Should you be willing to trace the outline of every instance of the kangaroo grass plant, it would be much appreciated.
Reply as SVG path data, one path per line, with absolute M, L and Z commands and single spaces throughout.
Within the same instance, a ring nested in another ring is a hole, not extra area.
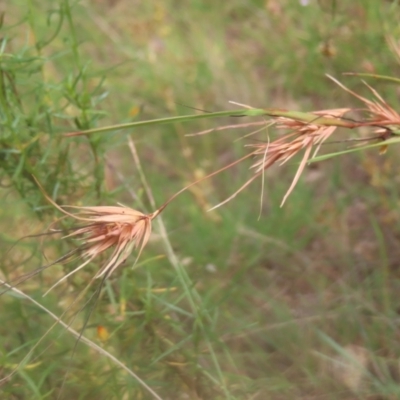
M 367 94 L 328 77 L 363 105 L 359 108 L 314 95 L 309 112 L 278 108 L 255 108 L 234 102 L 235 109 L 162 118 L 163 113 L 176 116 L 176 103 L 194 103 L 197 109 L 221 109 L 222 101 L 234 95 L 254 104 L 269 104 L 277 89 L 297 93 L 296 79 L 313 76 L 307 86 L 326 93 L 329 80 L 320 87 L 314 77 L 323 73 L 304 66 L 277 85 L 262 86 L 286 61 L 283 54 L 275 58 L 256 36 L 242 45 L 242 27 L 259 25 L 263 28 L 285 26 L 290 37 L 286 44 L 296 56 L 309 53 L 313 62 L 318 46 L 310 39 L 309 48 L 303 47 L 309 32 L 289 31 L 292 19 L 283 2 L 267 1 L 260 7 L 238 1 L 223 3 L 209 17 L 229 16 L 221 41 L 195 31 L 196 16 L 187 21 L 175 12 L 174 2 L 143 3 L 153 15 L 148 21 L 140 11 L 136 23 L 129 22 L 129 45 L 124 46 L 121 17 L 114 26 L 111 14 L 126 1 L 95 2 L 111 12 L 96 12 L 92 2 L 59 0 L 49 6 L 29 1 L 28 12 L 20 19 L 22 10 L 0 17 L 0 122 L 1 128 L 0 175 L 4 199 L 2 245 L 7 246 L 28 232 L 43 232 L 20 242 L 2 257 L 0 288 L 2 304 L 0 336 L 0 398 L 157 398 L 224 399 L 305 398 L 370 398 L 376 394 L 365 382 L 370 379 L 379 395 L 399 393 L 386 365 L 372 365 L 374 352 L 397 362 L 396 289 L 392 289 L 390 257 L 386 254 L 385 233 L 371 215 L 374 233 L 384 265 L 360 271 L 369 267 L 338 248 L 353 244 L 350 232 L 336 231 L 337 247 L 315 263 L 313 250 L 332 238 L 319 227 L 315 239 L 304 238 L 308 219 L 325 220 L 327 214 L 335 216 L 335 195 L 318 212 L 304 212 L 311 198 L 303 186 L 294 191 L 308 164 L 350 153 L 377 148 L 382 154 L 388 146 L 400 143 L 400 114 L 375 85 L 365 84 Z M 229 176 L 208 192 L 198 189 L 206 204 L 224 205 L 255 182 L 260 180 L 262 204 L 279 204 L 280 190 L 265 190 L 278 182 L 276 177 L 268 173 L 271 168 L 293 169 L 293 175 L 281 202 L 282 210 L 275 208 L 258 228 L 247 228 L 253 196 L 241 197 L 220 212 L 221 218 L 209 222 L 200 209 L 179 196 L 201 182 L 223 173 Z M 335 76 L 352 64 L 346 57 L 334 57 L 342 38 L 355 28 L 353 19 L 344 36 L 333 19 L 328 33 L 320 26 L 325 46 L 323 64 Z M 19 198 L 31 213 L 29 221 L 22 212 L 13 234 L 7 234 L 8 213 L 19 216 L 12 203 Z M 332 362 L 337 379 L 332 388 L 321 382 L 322 371 L 313 356 Z M 193 54 L 177 46 L 181 24 L 188 32 L 188 44 L 196 37 Z M 293 15 L 311 15 L 316 21 L 312 2 L 293 2 Z M 276 61 L 265 77 L 252 67 L 266 64 L 259 49 Z M 136 170 L 123 174 L 123 153 L 129 147 Z M 399 78 L 362 72 L 359 77 L 399 84 Z M 248 74 L 236 83 L 226 67 L 238 65 Z M 121 182 L 109 184 L 104 160 L 109 160 Z M 113 81 L 107 61 L 121 62 L 121 77 Z M 367 18 L 377 18 L 376 3 L 371 2 Z M 197 133 L 188 136 L 185 124 L 196 123 Z M 174 178 L 183 176 L 187 183 L 175 187 Z M 394 39 L 388 42 L 398 57 L 399 47 Z M 233 181 L 245 182 L 230 195 Z M 341 271 L 342 255 L 352 260 Z M 330 142 L 346 148 L 330 152 Z M 334 387 L 342 381 L 350 393 Z M 95 44 L 98 28 L 106 33 Z M 277 97 L 277 104 L 287 104 L 285 96 Z M 221 120 L 210 130 L 208 120 Z M 126 193 L 132 197 L 132 208 L 127 206 Z M 365 11 L 353 6 L 357 18 Z M 278 28 L 279 43 L 286 33 Z M 128 59 L 118 59 L 120 48 Z M 336 350 L 341 357 L 324 355 Z M 48 239 L 40 247 L 37 237 Z M 239 129 L 246 129 L 245 135 L 235 133 Z M 375 42 L 367 51 L 376 52 Z M 301 36 L 304 43 L 291 42 Z
M 176 193 L 161 206 L 152 213 L 146 214 L 122 205 L 116 206 L 103 206 L 81 207 L 69 205 L 59 206 L 47 195 L 42 186 L 35 177 L 33 177 L 48 202 L 65 215 L 60 220 L 68 216 L 79 223 L 76 227 L 69 228 L 69 232 L 62 239 L 78 239 L 81 243 L 78 247 L 49 265 L 40 268 L 38 272 L 57 263 L 67 263 L 81 257 L 84 262 L 67 274 L 53 285 L 46 293 L 93 261 L 108 250 L 112 249 L 112 253 L 104 264 L 93 278 L 108 277 L 125 261 L 135 248 L 139 249 L 137 259 L 139 258 L 150 237 L 152 229 L 152 222 L 168 205 L 171 201 L 191 187 L 235 165 L 242 160 L 238 160 L 224 167 L 187 185 Z M 141 166 L 133 142 L 129 141 L 129 145 L 134 155 L 136 164 Z M 155 207 L 155 202 L 151 196 L 151 204 Z M 77 210 L 74 214 L 65 209 Z M 53 233 L 62 232 L 58 230 Z
M 366 104 L 368 117 L 357 121 L 343 116 L 351 111 L 358 112 L 350 108 L 344 108 L 316 111 L 308 113 L 275 109 L 256 109 L 246 106 L 246 110 L 227 111 L 190 116 L 166 118 L 158 120 L 144 121 L 93 129 L 79 132 L 73 132 L 65 134 L 66 137 L 86 135 L 142 126 L 154 125 L 195 120 L 201 118 L 213 118 L 223 116 L 249 117 L 260 116 L 268 119 L 266 121 L 224 126 L 199 132 L 188 136 L 194 136 L 203 135 L 214 131 L 263 125 L 268 129 L 274 126 L 278 131 L 290 131 L 286 135 L 279 135 L 274 141 L 269 139 L 264 143 L 247 144 L 246 147 L 255 149 L 246 156 L 216 172 L 229 168 L 250 157 L 259 159 L 249 168 L 254 170 L 255 175 L 224 201 L 215 206 L 211 210 L 221 206 L 231 200 L 257 178 L 264 175 L 264 171 L 278 162 L 283 165 L 304 149 L 304 154 L 293 180 L 282 201 L 281 205 L 283 205 L 294 188 L 307 163 L 322 159 L 317 157 L 318 152 L 325 141 L 339 128 L 351 129 L 375 127 L 376 129 L 372 132 L 373 136 L 367 139 L 359 138 L 363 141 L 385 141 L 398 133 L 400 124 L 400 116 L 373 88 L 367 85 L 377 100 L 372 101 L 365 98 L 348 89 L 330 75 L 331 80 Z M 365 145 L 356 147 L 358 151 L 369 148 Z M 349 150 L 333 154 L 337 156 Z M 397 141 L 384 142 L 391 145 Z M 321 157 L 329 158 L 329 154 Z M 216 174 L 212 173 L 208 177 Z
M 256 173 L 243 186 L 227 199 L 213 208 L 217 208 L 230 200 L 273 165 L 279 161 L 282 166 L 303 149 L 304 154 L 292 183 L 282 201 L 282 206 L 293 190 L 310 158 L 315 158 L 322 145 L 335 131 L 339 126 L 351 129 L 370 126 L 379 127 L 374 133 L 379 135 L 371 139 L 386 139 L 388 132 L 393 133 L 400 124 L 400 116 L 382 98 L 375 90 L 368 86 L 379 102 L 373 102 L 350 91 L 332 77 L 330 78 L 366 104 L 371 117 L 365 121 L 355 122 L 342 119 L 343 115 L 350 111 L 350 108 L 333 109 L 303 113 L 293 111 L 250 109 L 246 110 L 221 112 L 189 117 L 176 117 L 150 121 L 138 122 L 66 134 L 66 137 L 104 132 L 130 127 L 161 124 L 203 118 L 210 118 L 225 115 L 247 116 L 262 115 L 270 118 L 266 127 L 274 127 L 278 130 L 289 131 L 289 133 L 274 140 L 263 143 L 250 144 L 245 146 L 255 149 L 246 156 L 188 185 L 174 195 L 163 205 L 151 214 L 145 214 L 124 206 L 102 206 L 84 207 L 68 206 L 60 207 L 41 189 L 48 201 L 65 215 L 86 224 L 75 229 L 64 238 L 80 238 L 84 242 L 76 251 L 69 255 L 67 261 L 78 253 L 85 261 L 55 284 L 52 288 L 91 262 L 108 249 L 113 248 L 113 252 L 101 269 L 96 273 L 95 278 L 109 275 L 124 262 L 134 248 L 139 248 L 139 256 L 150 237 L 152 220 L 159 215 L 170 202 L 191 186 L 211 177 L 249 158 L 259 158 L 249 167 Z M 73 209 L 77 211 L 74 215 L 64 209 Z M 220 130 L 231 128 L 231 126 L 216 128 Z M 198 134 L 210 133 L 209 129 Z M 240 124 L 242 129 L 246 124 Z M 252 126 L 253 122 L 246 125 Z
M 249 168 L 255 173 L 242 187 L 224 201 L 212 208 L 219 207 L 232 199 L 252 182 L 261 176 L 264 181 L 264 172 L 276 163 L 283 165 L 302 151 L 304 152 L 293 180 L 282 201 L 283 205 L 298 181 L 307 163 L 313 161 L 324 142 L 331 137 L 339 127 L 353 130 L 362 127 L 374 128 L 372 139 L 391 144 L 387 139 L 396 133 L 400 122 L 398 114 L 370 87 L 378 102 L 373 102 L 350 91 L 354 95 L 367 105 L 368 119 L 357 121 L 345 118 L 344 114 L 354 111 L 350 108 L 344 108 L 315 111 L 307 113 L 274 109 L 248 109 L 222 112 L 190 117 L 177 117 L 151 121 L 137 122 L 109 127 L 76 132 L 64 135 L 66 140 L 74 136 L 88 135 L 138 126 L 154 125 L 200 118 L 209 118 L 230 115 L 251 117 L 263 116 L 263 123 L 248 123 L 249 127 L 260 124 L 268 128 L 267 142 L 248 144 L 244 145 L 251 150 L 247 155 L 191 183 L 176 193 L 160 207 L 150 213 L 144 213 L 122 205 L 116 206 L 60 206 L 46 194 L 39 182 L 34 178 L 48 202 L 65 215 L 60 220 L 70 217 L 76 224 L 64 235 L 63 240 L 79 240 L 79 246 L 54 262 L 36 271 L 39 272 L 57 263 L 65 264 L 82 260 L 79 265 L 59 279 L 49 288 L 45 294 L 77 273 L 104 254 L 109 254 L 91 280 L 103 278 L 100 289 L 105 279 L 110 278 L 114 271 L 124 263 L 134 249 L 138 249 L 138 259 L 149 240 L 152 229 L 152 222 L 175 198 L 193 185 L 220 173 L 250 158 L 256 159 Z M 176 270 L 192 309 L 193 315 L 205 341 L 218 375 L 218 382 L 201 369 L 203 374 L 213 381 L 221 390 L 227 398 L 231 397 L 224 380 L 221 368 L 205 327 L 212 321 L 212 317 L 201 309 L 201 298 L 196 290 L 191 287 L 191 280 L 175 256 L 162 224 L 160 226 L 171 261 Z M 129 145 L 152 207 L 156 207 L 150 188 L 144 176 L 136 149 L 131 140 Z M 18 282 L 13 284 L 4 281 L 3 285 L 7 290 L 14 289 Z M 276 129 L 277 134 L 270 133 L 271 129 Z M 356 149 L 361 150 L 367 146 L 361 146 Z M 242 129 L 247 124 L 239 124 Z M 220 126 L 219 130 L 228 129 Z M 276 139 L 269 139 L 276 135 Z

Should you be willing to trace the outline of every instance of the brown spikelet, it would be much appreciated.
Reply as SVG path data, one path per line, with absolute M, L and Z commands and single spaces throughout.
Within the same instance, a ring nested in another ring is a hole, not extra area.
M 276 124 L 277 129 L 291 130 L 290 133 L 270 143 L 254 144 L 248 146 L 256 149 L 253 154 L 260 157 L 251 167 L 257 175 L 261 173 L 275 163 L 279 161 L 281 166 L 302 150 L 305 149 L 304 154 L 293 180 L 281 203 L 282 206 L 297 183 L 304 168 L 311 155 L 311 152 L 314 147 L 314 156 L 316 155 L 324 141 L 328 139 L 337 128 L 336 126 L 326 126 L 318 124 L 319 117 L 339 118 L 350 110 L 346 108 L 341 109 L 336 109 L 315 111 L 316 118 L 313 123 L 308 123 L 284 117 L 277 117 Z
M 255 149 L 249 154 L 258 160 L 249 168 L 254 170 L 254 176 L 250 179 L 230 197 L 213 208 L 214 209 L 224 204 L 232 199 L 259 176 L 263 175 L 264 171 L 279 161 L 281 165 L 285 163 L 298 153 L 304 149 L 304 154 L 291 185 L 285 195 L 281 205 L 283 205 L 297 183 L 304 168 L 311 155 L 313 148 L 315 157 L 323 142 L 328 139 L 338 127 L 331 125 L 327 126 L 318 122 L 325 118 L 340 118 L 351 109 L 345 108 L 340 109 L 336 109 L 316 111 L 311 114 L 315 114 L 315 120 L 311 122 L 305 122 L 293 118 L 283 117 L 278 117 L 274 118 L 274 124 L 277 129 L 291 130 L 289 133 L 271 142 L 251 144 L 246 146 Z
M 379 94 L 376 90 L 366 83 L 365 84 L 375 97 L 375 100 L 370 100 L 354 92 L 346 87 L 334 78 L 328 75 L 328 77 L 341 87 L 343 89 L 363 102 L 367 106 L 366 110 L 369 114 L 369 118 L 361 124 L 364 126 L 375 126 L 379 128 L 374 132 L 380 134 L 380 137 L 390 131 L 391 127 L 395 127 L 399 128 L 400 124 L 400 116 Z
M 139 248 L 138 257 L 139 257 L 151 234 L 151 226 L 152 220 L 162 211 L 159 209 L 149 215 L 122 205 L 118 206 L 99 206 L 87 207 L 65 206 L 61 207 L 54 202 L 43 190 L 38 181 L 37 182 L 48 201 L 65 215 L 81 223 L 78 226 L 71 228 L 71 232 L 63 238 L 73 238 L 79 240 L 80 244 L 77 250 L 72 252 L 72 256 L 78 253 L 80 259 L 84 260 L 80 265 L 57 282 L 49 290 L 51 289 L 84 267 L 100 255 L 112 248 L 111 254 L 98 272 L 96 273 L 95 278 L 109 275 L 124 262 L 135 248 Z M 63 261 L 69 262 L 72 257 L 62 257 Z M 77 211 L 72 213 L 65 209 L 71 209 Z
M 63 213 L 78 221 L 83 222 L 83 224 L 71 229 L 73 231 L 63 238 L 73 238 L 78 239 L 81 243 L 78 249 L 80 256 L 84 261 L 80 265 L 57 282 L 51 289 L 84 267 L 100 255 L 112 248 L 111 254 L 98 272 L 96 273 L 95 278 L 111 275 L 127 258 L 135 248 L 139 248 L 138 257 L 139 257 L 151 234 L 151 223 L 153 218 L 158 215 L 158 211 L 151 214 L 145 214 L 130 208 L 123 206 L 104 206 L 82 207 L 65 206 L 65 208 L 77 209 L 76 213 L 69 213 L 62 208 L 56 205 Z

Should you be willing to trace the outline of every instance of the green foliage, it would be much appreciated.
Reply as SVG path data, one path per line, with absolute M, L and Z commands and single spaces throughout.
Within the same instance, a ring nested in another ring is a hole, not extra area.
M 56 196 L 60 192 L 67 196 L 88 191 L 95 194 L 100 198 L 102 193 L 104 140 L 96 138 L 89 141 L 88 151 L 79 154 L 80 141 L 65 141 L 60 133 L 70 128 L 85 129 L 95 126 L 98 120 L 105 113 L 97 107 L 107 93 L 102 87 L 102 77 L 92 66 L 90 62 L 82 61 L 69 3 L 60 2 L 55 9 L 44 10 L 45 20 L 36 5 L 28 1 L 28 11 L 15 25 L 9 22 L 11 15 L 6 12 L 3 17 L 0 66 L 1 138 L 1 161 L 0 168 L 3 182 L 14 187 L 22 198 L 37 212 L 42 196 L 32 178 L 34 174 Z M 59 74 L 59 65 L 70 65 L 69 72 Z

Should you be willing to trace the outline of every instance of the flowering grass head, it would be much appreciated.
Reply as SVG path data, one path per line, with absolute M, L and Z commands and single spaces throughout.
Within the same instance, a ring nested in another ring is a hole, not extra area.
M 150 238 L 152 227 L 152 220 L 162 211 L 159 209 L 149 215 L 122 205 L 114 206 L 91 206 L 87 207 L 67 206 L 59 206 L 46 194 L 38 183 L 47 200 L 66 216 L 80 223 L 70 228 L 69 233 L 62 238 L 77 239 L 80 243 L 76 249 L 56 261 L 65 263 L 77 259 L 84 260 L 81 264 L 58 281 L 48 290 L 50 290 L 103 254 L 110 251 L 111 253 L 93 278 L 108 277 L 124 262 L 134 249 L 139 249 L 137 259 Z
M 294 178 L 289 188 L 284 197 L 281 205 L 283 205 L 297 183 L 304 168 L 314 149 L 313 157 L 317 154 L 323 142 L 329 138 L 341 124 L 341 117 L 351 109 L 346 108 L 323 110 L 301 115 L 295 112 L 285 112 L 285 116 L 277 116 L 273 117 L 268 126 L 274 125 L 279 130 L 290 131 L 276 140 L 246 145 L 253 150 L 247 155 L 257 159 L 250 167 L 254 172 L 254 175 L 231 196 L 213 208 L 214 209 L 226 203 L 232 199 L 252 182 L 260 176 L 262 176 L 267 169 L 278 162 L 282 165 L 288 161 L 297 154 L 304 150 L 303 156 Z M 308 116 L 307 120 L 304 116 Z
M 90 262 L 95 258 L 112 247 L 113 252 L 106 262 L 94 277 L 98 278 L 104 275 L 109 275 L 120 265 L 125 261 L 134 248 L 139 248 L 139 255 L 148 241 L 151 233 L 151 222 L 158 212 L 151 214 L 144 214 L 141 212 L 121 205 L 119 206 L 67 207 L 78 211 L 73 214 L 66 214 L 79 221 L 84 222 L 84 224 L 75 228 L 72 232 L 68 234 L 65 238 L 75 238 L 81 240 L 82 257 L 86 259 L 85 264 Z
M 278 129 L 290 130 L 289 133 L 269 143 L 253 144 L 248 146 L 256 149 L 252 154 L 259 158 L 251 167 L 255 172 L 257 176 L 261 174 L 268 168 L 279 161 L 281 165 L 285 163 L 302 150 L 304 149 L 304 154 L 301 161 L 294 178 L 289 188 L 284 197 L 281 205 L 283 205 L 297 183 L 304 168 L 311 155 L 312 149 L 314 148 L 313 157 L 317 154 L 323 142 L 329 138 L 337 128 L 337 126 L 327 126 L 321 123 L 322 118 L 340 118 L 350 110 L 348 108 L 314 111 L 315 116 L 315 120 L 311 122 L 306 122 L 286 117 L 277 117 L 275 124 Z
M 341 87 L 343 89 L 363 102 L 366 106 L 365 110 L 368 114 L 368 119 L 361 121 L 363 122 L 358 125 L 363 126 L 377 127 L 378 129 L 373 132 L 378 134 L 378 138 L 387 139 L 387 136 L 392 130 L 399 131 L 400 123 L 400 116 L 398 112 L 389 105 L 377 91 L 365 82 L 364 83 L 372 93 L 376 99 L 372 100 L 368 99 L 356 93 L 348 88 L 332 77 L 328 75 L 328 77 Z

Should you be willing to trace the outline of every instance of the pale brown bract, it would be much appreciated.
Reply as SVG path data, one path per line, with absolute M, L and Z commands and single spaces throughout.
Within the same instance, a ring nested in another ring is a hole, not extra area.
M 386 133 L 393 125 L 397 130 L 400 125 L 400 116 L 382 97 L 377 91 L 365 82 L 364 83 L 375 97 L 375 100 L 370 100 L 354 92 L 342 84 L 331 76 L 327 76 L 343 89 L 360 100 L 366 105 L 369 118 L 361 123 L 360 126 L 375 126 L 379 128 L 374 132 L 379 134 Z
M 50 199 L 46 194 L 47 199 L 57 208 L 66 215 L 85 224 L 71 228 L 72 232 L 62 238 L 71 238 L 80 240 L 81 243 L 78 249 L 79 253 L 79 257 L 83 259 L 83 263 L 63 277 L 52 286 L 49 291 L 72 275 L 80 270 L 106 251 L 112 249 L 111 254 L 101 268 L 96 274 L 94 278 L 99 278 L 105 276 L 109 276 L 124 262 L 134 249 L 139 248 L 137 259 L 139 257 L 151 234 L 151 229 L 152 219 L 159 215 L 159 209 L 151 214 L 146 214 L 122 205 L 118 206 L 102 206 L 84 207 L 68 206 L 60 207 Z M 77 213 L 70 213 L 63 208 L 75 209 Z
M 70 233 L 63 237 L 63 239 L 69 238 L 76 239 L 81 242 L 77 249 L 62 257 L 57 261 L 68 262 L 77 254 L 79 259 L 85 260 L 80 265 L 56 282 L 46 293 L 91 262 L 105 252 L 112 249 L 111 254 L 93 278 L 108 277 L 124 262 L 134 249 L 139 249 L 137 259 L 150 238 L 152 227 L 152 220 L 162 211 L 165 206 L 150 214 L 146 214 L 123 205 L 113 206 L 89 206 L 85 207 L 71 206 L 59 206 L 49 197 L 35 177 L 34 178 L 48 201 L 66 216 L 80 222 L 80 225 L 69 229 Z M 73 214 L 66 209 L 76 210 Z
M 68 207 L 79 210 L 75 217 L 84 218 L 91 222 L 87 225 L 77 229 L 65 237 L 81 237 L 87 247 L 83 252 L 84 257 L 90 259 L 94 258 L 108 249 L 114 247 L 114 250 L 108 261 L 96 275 L 96 278 L 102 276 L 111 274 L 127 257 L 131 252 L 133 248 L 139 248 L 139 254 L 147 243 L 151 233 L 151 221 L 156 214 L 145 214 L 130 208 L 123 206 L 95 206 L 93 207 Z
M 275 126 L 279 129 L 290 130 L 291 132 L 284 136 L 270 143 L 252 144 L 247 146 L 256 149 L 252 154 L 257 157 L 260 157 L 250 168 L 254 170 L 256 176 L 260 175 L 268 168 L 279 161 L 281 165 L 287 162 L 295 155 L 304 149 L 304 154 L 293 180 L 281 203 L 282 206 L 297 183 L 304 168 L 311 155 L 312 149 L 314 148 L 313 157 L 317 154 L 323 142 L 329 138 L 337 128 L 337 126 L 326 126 L 318 123 L 319 119 L 324 118 L 339 118 L 349 111 L 348 107 L 347 108 L 335 109 L 316 111 L 312 112 L 316 116 L 314 121 L 310 123 L 297 120 L 285 117 L 277 117 L 275 121 Z
M 256 160 L 249 168 L 254 171 L 254 175 L 247 181 L 234 193 L 228 198 L 211 209 L 214 209 L 226 203 L 232 199 L 258 177 L 263 175 L 266 169 L 278 162 L 282 165 L 304 149 L 304 154 L 293 180 L 281 203 L 282 206 L 297 183 L 303 170 L 311 156 L 314 147 L 313 157 L 317 154 L 323 142 L 329 138 L 334 133 L 338 126 L 323 124 L 323 118 L 329 118 L 331 124 L 333 119 L 340 119 L 350 108 L 335 109 L 315 111 L 310 114 L 315 114 L 315 119 L 310 122 L 305 122 L 294 118 L 284 117 L 273 117 L 267 126 L 273 125 L 278 129 L 291 131 L 275 140 L 247 145 L 245 146 L 254 150 L 242 159 L 255 156 Z

